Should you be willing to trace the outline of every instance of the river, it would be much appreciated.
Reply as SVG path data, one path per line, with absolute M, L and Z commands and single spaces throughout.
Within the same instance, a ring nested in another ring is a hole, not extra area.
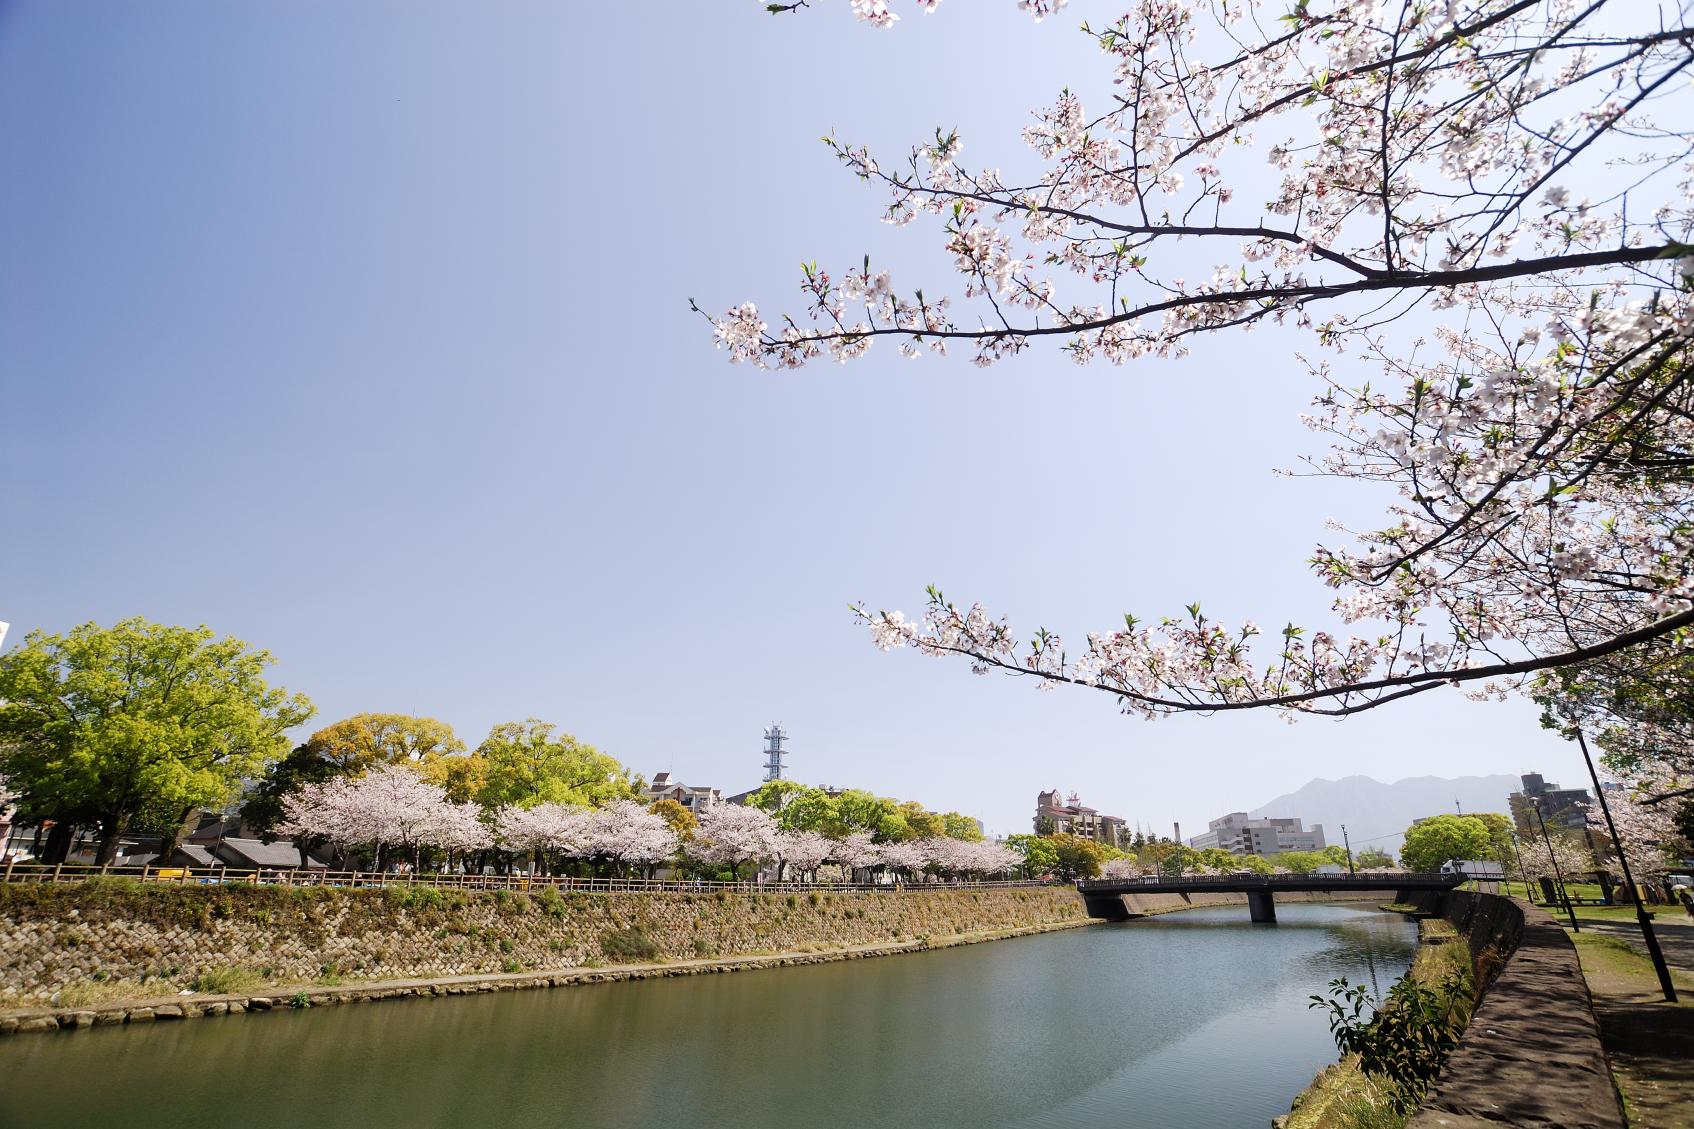
M 1386 988 L 1407 969 L 1416 940 L 1414 924 L 1401 916 L 1342 906 L 1285 905 L 1275 926 L 1251 926 L 1245 907 L 1201 910 L 933 952 L 767 971 L 372 1004 L 8 1038 L 0 1042 L 0 1126 L 103 1125 L 156 1129 L 421 1129 L 425 1127 L 635 1129 L 1068 1129 L 1106 1125 L 1127 1129 L 1262 1129 L 1335 1053 L 1323 1016 L 1306 1003 L 1338 974 Z

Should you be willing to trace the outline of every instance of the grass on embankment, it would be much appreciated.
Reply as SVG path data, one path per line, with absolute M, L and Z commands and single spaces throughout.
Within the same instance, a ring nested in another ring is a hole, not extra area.
M 1282 1129 L 1401 1129 L 1409 1119 L 1393 1111 L 1386 1083 L 1363 1074 L 1356 1055 L 1351 1055 L 1325 1069 L 1295 1101 L 1289 1113 L 1274 1123 Z M 1420 920 L 1420 943 L 1406 977 L 1433 989 L 1454 973 L 1458 973 L 1468 987 L 1472 982 L 1472 954 L 1466 941 L 1447 921 L 1433 917 Z M 1467 1020 L 1474 1002 L 1465 1008 L 1463 1018 Z

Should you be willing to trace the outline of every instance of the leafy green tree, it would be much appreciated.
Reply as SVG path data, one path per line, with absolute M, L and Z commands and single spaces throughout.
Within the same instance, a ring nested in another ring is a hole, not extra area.
M 1099 844 L 1090 839 L 1066 833 L 1048 837 L 1047 841 L 1057 855 L 1052 871 L 1061 878 L 1070 879 L 1093 877 L 1098 875 L 1104 860 L 1104 854 Z
M 465 746 L 449 724 L 433 718 L 387 713 L 361 713 L 320 729 L 309 738 L 306 745 L 322 758 L 336 765 L 347 773 L 360 774 L 372 767 L 384 764 L 422 764 L 464 752 Z
M 1371 847 L 1358 852 L 1355 858 L 1355 866 L 1362 869 L 1379 869 L 1390 868 L 1394 866 L 1394 856 L 1381 848 Z
M 946 812 L 941 817 L 943 822 L 945 835 L 950 838 L 962 841 L 980 841 L 985 838 L 977 820 L 957 812 Z
M 275 837 L 275 828 L 283 820 L 282 799 L 308 785 L 322 783 L 336 776 L 346 775 L 346 771 L 340 764 L 326 759 L 309 744 L 301 744 L 268 768 L 262 778 L 246 792 L 240 811 L 242 820 L 253 827 L 267 842 Z
M 1319 852 L 1299 851 L 1283 851 L 1274 856 L 1271 861 L 1277 866 L 1294 874 L 1311 874 L 1328 861 Z
M 1019 834 L 1007 836 L 1005 844 L 1023 855 L 1021 870 L 1025 878 L 1034 879 L 1053 872 L 1057 869 L 1059 862 L 1058 852 L 1050 837 Z
M 281 798 L 308 784 L 320 783 L 337 775 L 360 776 L 373 767 L 392 764 L 417 766 L 433 783 L 444 784 L 442 762 L 464 751 L 465 746 L 447 723 L 431 718 L 389 713 L 361 713 L 317 730 L 307 741 L 270 767 L 263 779 L 248 791 L 241 809 L 242 818 L 268 839 L 282 817 Z
M 640 789 L 628 770 L 614 758 L 566 734 L 557 733 L 554 725 L 533 719 L 496 725 L 470 759 L 482 761 L 480 786 L 472 798 L 486 808 L 531 807 L 544 802 L 594 806 L 602 806 L 616 799 L 641 799 Z
M 272 656 L 232 637 L 218 638 L 211 629 L 158 625 L 137 617 L 103 628 L 91 621 L 63 635 L 31 632 L 20 646 L 0 659 L 0 774 L 18 794 L 25 819 L 97 823 L 100 861 L 110 863 L 120 840 L 147 812 L 180 823 L 193 808 L 222 806 L 242 779 L 256 776 L 288 749 L 285 731 L 310 719 L 314 708 L 305 697 L 268 684 L 263 676 Z M 70 843 L 60 840 L 57 858 Z
M 1262 856 L 1255 854 L 1249 854 L 1235 857 L 1235 865 L 1230 869 L 1239 870 L 1244 870 L 1260 876 L 1271 874 L 1275 868 L 1271 861 Z
M 1416 871 L 1434 871 L 1450 860 L 1486 859 L 1492 857 L 1493 844 L 1488 825 L 1482 820 L 1473 816 L 1440 815 L 1416 820 L 1407 830 L 1401 852 L 1402 863 L 1409 869 Z
M 663 799 L 650 804 L 649 811 L 660 815 L 682 841 L 690 840 L 698 829 L 699 823 L 695 815 L 679 802 L 672 799 Z
M 915 801 L 904 801 L 897 806 L 897 813 L 906 825 L 906 838 L 919 839 L 944 837 L 946 833 L 945 822 L 940 815 L 928 811 Z
M 785 808 L 794 798 L 806 790 L 807 786 L 791 779 L 778 779 L 765 782 L 747 798 L 748 804 L 775 815 Z
M 1238 858 L 1230 852 L 1218 847 L 1202 848 L 1198 853 L 1198 860 L 1201 865 L 1224 873 L 1238 869 Z
M 843 826 L 848 832 L 857 831 L 869 832 L 878 842 L 898 841 L 907 837 L 907 825 L 899 816 L 894 801 L 877 797 L 863 790 L 849 789 L 835 797 L 836 812 Z
M 1504 814 L 1489 812 L 1472 813 L 1467 817 L 1478 819 L 1487 827 L 1490 840 L 1490 848 L 1487 854 L 1473 857 L 1504 863 L 1512 857 L 1515 826 L 1512 820 Z

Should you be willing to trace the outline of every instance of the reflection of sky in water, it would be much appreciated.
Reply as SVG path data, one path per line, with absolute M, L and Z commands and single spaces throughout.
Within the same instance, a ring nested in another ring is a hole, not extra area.
M 903 1126 L 1044 1129 L 1083 1125 L 1225 1127 L 1267 1123 L 1334 1053 L 1324 1018 L 1306 1005 L 1336 975 L 1392 982 L 1408 964 L 1416 931 L 1402 918 L 1342 907 L 1280 906 L 1276 927 L 1249 925 L 1244 907 L 1208 910 L 918 955 L 751 973 L 375 1005 L 5 1040 L 0 1049 L 0 1125 L 122 1119 L 127 1128 L 221 1126 L 233 1114 L 270 1129 L 356 1124 L 376 1129 L 474 1125 L 601 1129 Z

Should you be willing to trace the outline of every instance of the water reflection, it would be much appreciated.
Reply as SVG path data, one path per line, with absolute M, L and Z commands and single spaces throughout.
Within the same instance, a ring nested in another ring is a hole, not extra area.
M 274 1129 L 350 1124 L 386 1129 L 473 1125 L 621 1129 L 957 1126 L 1039 1129 L 1088 1125 L 1218 1127 L 1265 1124 L 1333 1053 L 1323 1018 L 1307 1009 L 1307 997 L 1336 975 L 1398 977 L 1409 961 L 1416 930 L 1396 916 L 1342 907 L 1288 906 L 1275 927 L 1251 926 L 1241 908 L 1205 910 L 946 951 L 796 969 L 439 1000 L 407 1001 L 5 1040 L 0 1052 L 0 1125 L 116 1120 L 136 1129 L 224 1125 L 232 1117 Z

